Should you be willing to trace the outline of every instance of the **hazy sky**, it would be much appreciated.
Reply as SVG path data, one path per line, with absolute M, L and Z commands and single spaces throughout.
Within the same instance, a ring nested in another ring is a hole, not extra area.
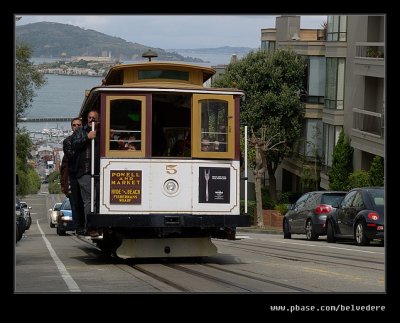
M 24 15 L 15 15 L 22 18 L 15 24 L 20 25 L 43 21 L 64 23 L 74 25 L 86 29 L 92 29 L 105 34 L 118 37 L 131 42 L 135 42 L 152 47 L 167 49 L 206 48 L 211 48 L 223 46 L 239 46 L 255 48 L 260 46 L 261 28 L 275 28 L 275 16 L 263 15 L 139 15 L 113 15 Z M 327 20 L 327 16 L 314 16 L 301 16 L 301 28 L 309 28 L 320 29 L 323 22 Z

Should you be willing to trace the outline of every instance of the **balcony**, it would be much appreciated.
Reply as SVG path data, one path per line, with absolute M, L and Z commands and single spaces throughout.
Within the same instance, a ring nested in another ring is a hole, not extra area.
M 356 53 L 354 61 L 355 65 L 354 73 L 358 75 L 385 78 L 385 62 L 384 58 L 385 54 L 385 44 L 382 42 L 357 42 L 356 45 Z
M 371 135 L 375 137 L 384 138 L 384 121 L 383 114 L 371 111 L 354 108 L 353 111 L 353 129 L 363 133 Z
M 361 109 L 353 108 L 353 114 L 352 145 L 353 147 L 363 151 L 369 152 L 369 153 L 382 156 L 384 155 L 384 114 L 376 112 Z

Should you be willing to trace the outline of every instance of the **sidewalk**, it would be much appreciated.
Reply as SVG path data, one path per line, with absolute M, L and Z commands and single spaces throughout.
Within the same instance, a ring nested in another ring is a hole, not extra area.
M 264 228 L 259 228 L 256 226 L 252 226 L 250 227 L 237 227 L 237 233 L 244 232 L 260 233 L 277 234 L 283 234 L 282 228 L 278 227 L 265 226 Z

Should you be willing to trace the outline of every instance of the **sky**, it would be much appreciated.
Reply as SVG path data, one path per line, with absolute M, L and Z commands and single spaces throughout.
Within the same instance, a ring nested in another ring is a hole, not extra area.
M 22 18 L 16 22 L 17 26 L 41 21 L 55 22 L 74 25 L 86 29 L 91 29 L 112 36 L 119 37 L 127 41 L 133 42 L 152 47 L 166 49 L 179 49 L 212 48 L 225 46 L 259 48 L 260 46 L 261 28 L 275 28 L 275 16 L 269 15 L 145 15 L 38 15 L 16 15 Z M 301 15 L 301 28 L 309 28 L 320 29 L 323 22 L 327 20 L 327 16 L 312 15 L 308 16 Z

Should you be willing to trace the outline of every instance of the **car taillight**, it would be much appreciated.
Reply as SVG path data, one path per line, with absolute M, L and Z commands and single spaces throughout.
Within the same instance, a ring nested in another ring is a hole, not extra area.
M 368 213 L 368 219 L 375 221 L 377 221 L 379 218 L 379 214 L 375 212 L 372 212 Z
M 317 215 L 322 214 L 330 213 L 332 210 L 333 209 L 331 205 L 323 204 L 318 205 L 315 209 L 316 210 L 314 210 Z

